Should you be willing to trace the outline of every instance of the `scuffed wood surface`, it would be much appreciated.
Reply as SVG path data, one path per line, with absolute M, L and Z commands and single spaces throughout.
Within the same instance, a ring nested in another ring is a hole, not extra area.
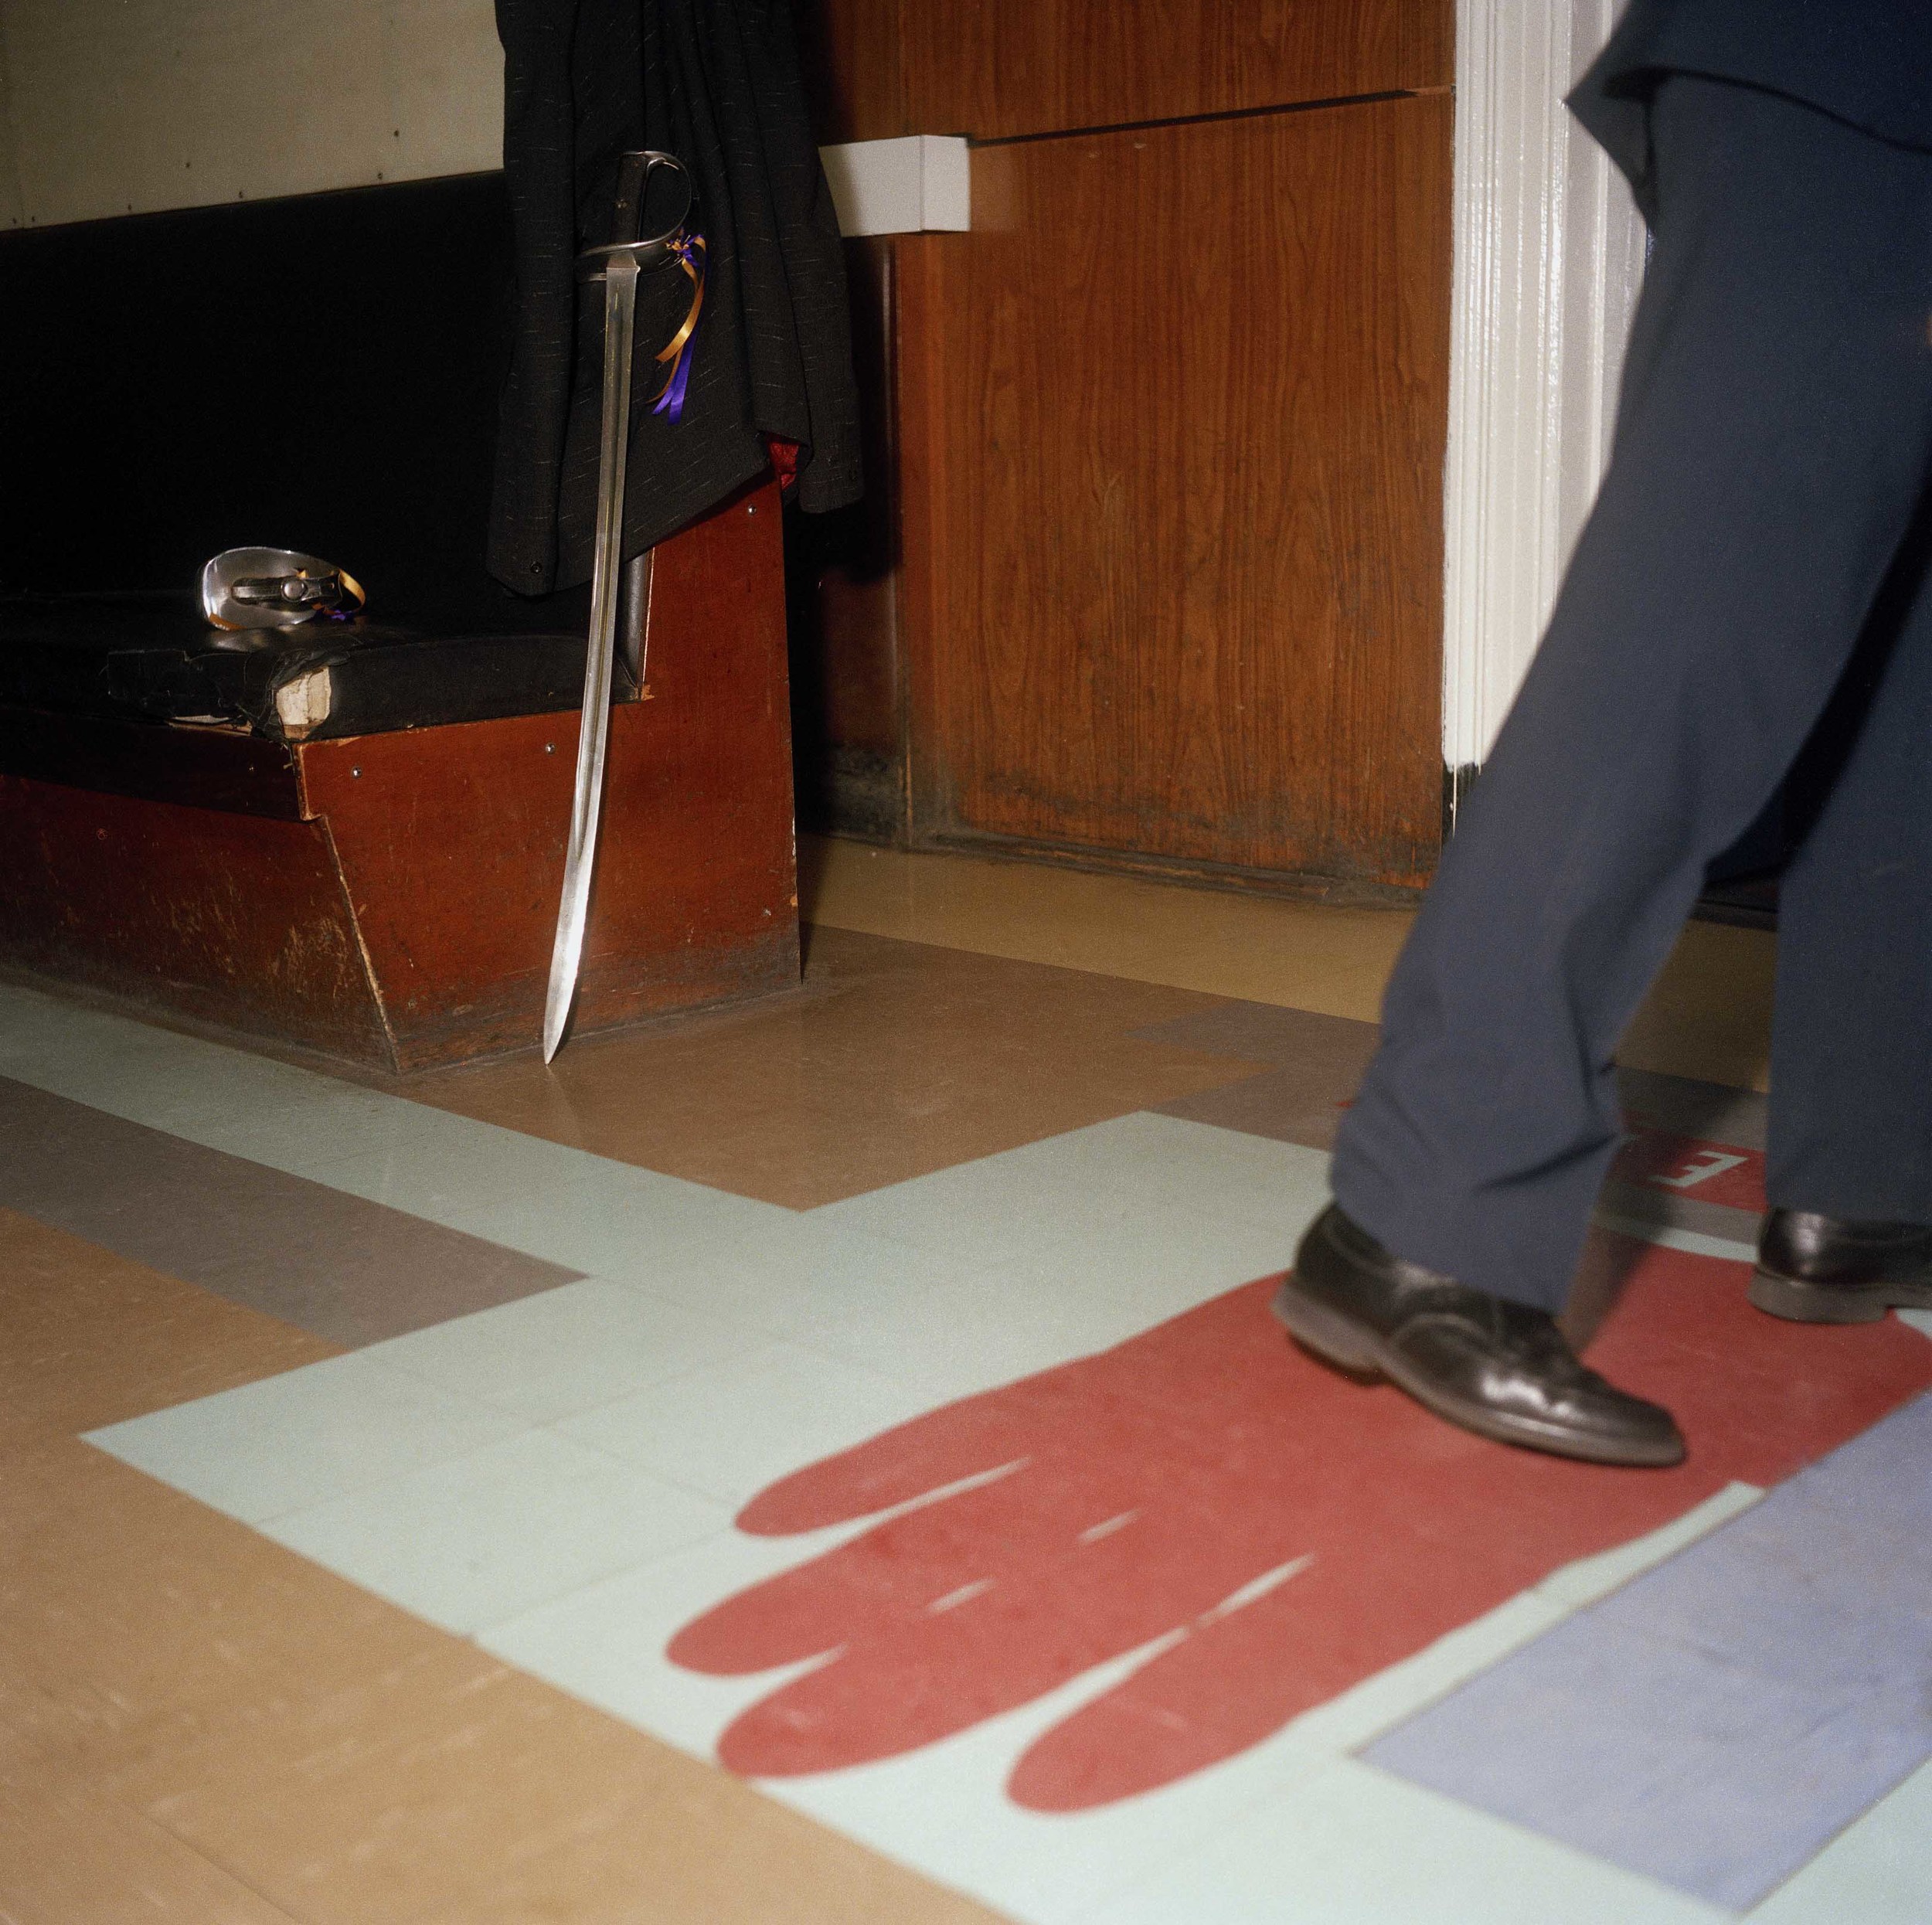
M 264 1034 L 332 1054 L 386 1066 L 389 1047 L 322 825 L 125 796 L 7 774 L 0 776 L 0 962 L 240 1031 Z

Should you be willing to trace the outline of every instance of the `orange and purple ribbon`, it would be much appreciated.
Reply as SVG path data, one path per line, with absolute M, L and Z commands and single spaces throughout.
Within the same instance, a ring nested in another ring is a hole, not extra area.
M 664 385 L 654 400 L 651 413 L 665 415 L 673 424 L 681 419 L 695 345 L 695 335 L 704 301 L 706 244 L 703 236 L 694 232 L 670 243 L 672 250 L 694 287 L 690 308 L 675 335 L 655 357 L 657 362 L 672 363 Z

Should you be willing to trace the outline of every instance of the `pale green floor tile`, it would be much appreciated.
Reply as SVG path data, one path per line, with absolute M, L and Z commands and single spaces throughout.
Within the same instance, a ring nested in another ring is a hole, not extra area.
M 1144 1207 L 1162 1202 L 1200 1204 L 1206 1191 L 1261 1199 L 1319 1153 L 1301 1146 L 1151 1111 L 1138 1110 L 995 1154 L 982 1161 L 998 1166 L 1016 1187 L 1039 1184 L 1055 1194 L 1100 1189 L 1124 1194 Z
M 757 1337 L 736 1323 L 631 1285 L 590 1278 L 543 1291 L 369 1346 L 360 1353 L 372 1362 L 424 1380 L 448 1393 L 505 1410 L 532 1423 L 546 1422 L 622 1399 L 721 1359 L 741 1355 Z
M 980 1273 L 976 1267 L 947 1253 L 866 1235 L 825 1221 L 816 1212 L 786 1213 L 782 1218 L 685 1253 L 656 1268 L 652 1287 L 679 1300 L 759 1327 L 770 1335 L 808 1338 L 815 1332 L 894 1307 L 927 1289 Z
M 482 1216 L 559 1195 L 582 1178 L 587 1166 L 600 1161 L 583 1151 L 413 1104 L 406 1129 L 393 1141 L 316 1165 L 303 1173 L 338 1189 L 461 1230 Z
M 1716 1925 L 1733 1916 L 1346 1758 L 1336 1760 L 1277 1797 L 1251 1805 L 1233 1821 L 1080 1916 L 1095 1925 Z
M 727 1529 L 727 1509 L 541 1430 L 519 1434 L 378 1486 L 287 1514 L 259 1526 L 270 1537 L 408 1610 L 454 1632 L 468 1634 Z
M 1300 1225 L 1290 1199 L 1284 1224 L 1272 1233 L 1238 1218 L 1216 1221 L 1180 1206 L 1129 1212 L 1043 1251 L 957 1276 L 921 1278 L 910 1264 L 905 1288 L 879 1291 L 801 1330 L 800 1339 L 845 1359 L 920 1386 L 937 1402 L 974 1394 L 1111 1348 L 1284 1264 Z
M 231 1516 L 253 1522 L 406 1474 L 530 1427 L 525 1419 L 466 1400 L 351 1353 L 90 1433 L 87 1441 Z
M 419 1120 L 432 1114 L 424 1106 L 346 1083 L 322 1083 L 255 1105 L 240 1103 L 230 1110 L 196 1119 L 190 1131 L 176 1130 L 207 1148 L 254 1161 L 295 1176 L 315 1180 L 333 1163 L 387 1154 L 422 1126 Z
M 1923 1767 L 1827 1846 L 1821 1853 L 1749 1915 L 1753 1925 L 1927 1925 L 1932 1919 L 1932 1764 Z
M 1151 1209 L 1170 1205 L 1253 1221 L 1285 1238 L 1306 1220 L 1326 1158 L 1301 1146 L 1274 1144 L 1240 1133 L 1140 1112 L 821 1207 L 815 1216 L 859 1233 L 949 1251 L 974 1263 L 992 1264 L 1046 1254 L 1070 1243 L 1117 1236 Z
M 725 1243 L 786 1223 L 794 1213 L 781 1206 L 664 1174 L 573 1152 L 583 1159 L 562 1180 L 532 1185 L 493 1206 L 464 1212 L 455 1227 L 533 1256 L 602 1277 L 665 1287 L 666 1274 Z
M 929 1396 L 886 1374 L 865 1370 L 791 1343 L 781 1342 L 750 1350 L 554 1424 L 558 1434 L 738 1508 L 774 1479 L 913 1419 L 931 1407 Z
M 992 1158 L 823 1206 L 815 1214 L 843 1229 L 945 1253 L 976 1267 L 995 1264 L 1109 1233 L 1141 1210 L 1138 1200 L 1117 1189 L 1091 1189 L 1068 1193 L 1031 1172 L 1022 1181 Z

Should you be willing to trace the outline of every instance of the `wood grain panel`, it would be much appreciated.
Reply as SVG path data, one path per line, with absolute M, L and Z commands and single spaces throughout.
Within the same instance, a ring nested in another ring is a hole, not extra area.
M 600 847 L 573 1025 L 581 1033 L 676 1009 L 796 986 L 798 948 L 778 489 L 767 482 L 658 547 L 653 566 L 646 671 L 651 699 L 613 709 Z M 393 1042 L 397 1068 L 406 1070 L 531 1044 L 539 1036 L 577 760 L 577 716 L 534 716 L 304 745 L 300 751 L 306 794 L 327 821 Z
M 913 406 L 905 406 L 907 572 L 926 528 L 927 580 L 907 582 L 900 615 L 913 687 L 915 793 L 929 832 L 965 831 L 1177 862 L 1413 885 L 1425 878 L 1440 836 L 1440 474 L 1447 408 L 1451 104 L 1435 97 L 981 150 L 975 155 L 975 233 L 921 240 L 928 281 L 903 277 L 906 392 L 933 369 L 944 412 L 922 451 Z
M 300 821 L 306 817 L 291 745 L 253 736 L 240 726 L 137 721 L 0 706 L 0 772 L 123 795 Z
M 126 796 L 8 774 L 0 775 L 0 959 L 9 966 L 237 1030 L 264 1034 L 334 1055 L 389 1066 L 387 1039 L 322 824 Z
M 896 136 L 909 131 L 902 53 L 901 0 L 794 0 L 794 10 L 815 135 L 821 144 Z
M 1370 94 L 1448 87 L 1453 81 L 1453 0 L 821 0 L 804 22 L 808 44 L 814 46 L 825 138 L 862 139 L 911 133 L 960 133 L 985 140 L 1232 112 Z

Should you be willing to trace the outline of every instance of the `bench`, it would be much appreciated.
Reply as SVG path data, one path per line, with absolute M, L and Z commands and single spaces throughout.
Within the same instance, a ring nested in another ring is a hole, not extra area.
M 0 235 L 0 456 L 24 509 L 0 528 L 0 968 L 80 986 L 131 1006 L 399 1073 L 530 1046 L 538 1039 L 573 780 L 588 593 L 524 600 L 492 583 L 481 563 L 497 394 L 507 356 L 508 225 L 501 178 L 491 175 Z M 780 498 L 770 481 L 724 504 L 630 568 L 600 858 L 573 1028 L 578 1034 L 794 986 L 798 949 Z M 206 627 L 192 592 L 209 554 L 250 542 L 293 546 L 348 567 L 369 591 L 366 619 L 234 636 Z

